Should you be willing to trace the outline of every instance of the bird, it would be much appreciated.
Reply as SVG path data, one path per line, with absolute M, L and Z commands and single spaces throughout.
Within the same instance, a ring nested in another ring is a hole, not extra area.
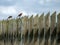
M 12 18 L 12 16 L 7 17 L 10 18 Z
M 22 13 L 21 13 L 17 16 L 22 16 Z

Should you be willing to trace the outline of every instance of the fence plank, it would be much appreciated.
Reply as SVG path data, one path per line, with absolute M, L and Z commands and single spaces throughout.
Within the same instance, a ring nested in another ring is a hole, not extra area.
M 28 27 L 27 29 L 28 25 L 27 27 L 28 21 L 28 17 L 26 15 L 22 20 L 23 26 L 23 27 L 22 31 L 23 29 L 22 33 L 24 40 L 24 45 L 27 45 L 28 35 Z
M 8 20 L 7 24 L 8 22 L 8 33 L 11 34 L 13 33 L 13 19 L 9 20 Z
M 6 28 L 7 24 L 6 26 L 6 20 L 3 20 L 2 23 L 2 30 L 4 34 L 5 34 L 7 30 L 6 31 L 7 26 Z
M 16 23 L 17 23 L 17 40 L 16 39 L 14 43 L 17 43 L 17 45 L 22 45 L 22 19 L 19 17 L 19 18 L 17 18 Z M 18 41 L 16 42 L 16 41 Z M 15 44 L 14 45 L 15 45 Z
M 29 45 L 33 45 L 33 14 L 29 19 Z
M 45 33 L 45 45 L 49 45 L 48 42 L 50 35 L 50 27 L 49 29 L 50 25 L 50 12 L 48 12 L 45 17 L 45 27 L 44 31 Z
M 12 32 L 13 32 L 13 45 L 18 45 L 19 44 L 18 42 L 20 41 L 17 41 L 17 22 L 16 22 L 16 19 L 13 19 L 13 29 Z M 16 41 L 17 41 L 17 42 Z
M 9 45 L 13 45 L 14 40 L 13 33 L 13 19 L 8 19 L 7 22 L 7 34 L 6 34 L 8 39 L 5 43 L 7 44 L 4 45 L 8 45 L 8 43 L 12 43 Z
M 38 22 L 38 13 L 34 18 L 33 22 L 34 20 L 33 25 L 34 32 L 33 30 L 34 41 L 34 45 L 39 45 L 39 44 L 38 40 L 39 42 L 38 37 L 38 30 L 39 32 L 38 25 L 39 27 Z
M 2 21 L 0 21 L 0 36 L 3 32 L 2 31 Z
M 39 45 L 44 45 L 44 14 L 43 12 L 39 18 Z
M 57 45 L 60 45 L 60 12 L 57 16 Z
M 15 19 L 13 19 L 13 36 L 15 34 L 16 35 L 17 28 L 17 24 Z
M 56 12 L 54 12 L 51 16 L 51 24 L 50 28 L 51 38 L 51 45 L 57 45 L 53 43 L 56 43 Z

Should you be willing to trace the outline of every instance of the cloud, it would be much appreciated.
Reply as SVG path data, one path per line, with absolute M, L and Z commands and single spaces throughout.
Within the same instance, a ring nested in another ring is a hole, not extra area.
M 39 3 L 43 5 L 45 2 L 44 0 L 40 0 Z
M 38 2 L 42 5 L 45 5 L 50 3 L 52 0 L 41 0 Z
M 53 0 L 57 3 L 60 3 L 60 0 Z
M 36 2 L 38 0 L 23 0 L 23 2 Z
M 39 3 L 42 5 L 47 5 L 55 3 L 58 4 L 56 3 L 60 3 L 60 0 L 39 0 Z
M 8 6 L 15 5 L 17 1 L 15 0 L 0 0 L 0 6 Z
M 14 8 L 16 7 L 10 6 L 8 7 L 0 6 L 0 13 L 7 15 L 13 15 L 17 13 L 16 9 Z
M 51 3 L 53 1 L 51 0 L 41 0 L 38 2 L 42 5 L 45 5 Z

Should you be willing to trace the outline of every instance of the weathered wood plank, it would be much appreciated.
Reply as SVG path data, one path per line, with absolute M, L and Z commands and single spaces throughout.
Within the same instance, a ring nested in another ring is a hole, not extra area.
M 16 35 L 17 28 L 17 24 L 15 19 L 13 19 L 13 31 L 12 29 L 13 33 L 13 36 L 15 34 Z
M 8 26 L 8 32 L 9 34 L 13 34 L 13 19 L 9 20 L 7 20 Z
M 38 31 L 39 35 L 39 45 L 44 45 L 44 14 L 43 12 L 39 18 L 39 33 Z
M 51 16 L 51 24 L 50 29 L 51 37 L 50 41 L 51 39 L 51 45 L 57 45 L 53 43 L 56 43 L 56 12 L 54 12 Z
M 33 41 L 33 14 L 29 19 L 29 45 L 33 45 L 34 44 Z
M 39 20 L 38 15 L 38 13 L 34 18 L 33 22 L 33 26 L 34 32 L 33 30 L 34 41 L 34 45 L 39 45 L 38 34 L 39 29 L 38 28 L 39 24 L 38 26 L 39 23 L 38 18 Z
M 23 17 L 22 21 L 23 27 L 22 31 L 23 29 L 22 34 L 23 38 L 24 42 L 23 40 L 24 45 L 27 45 L 28 37 L 28 17 L 27 16 Z
M 7 23 L 6 22 L 8 21 L 4 20 L 2 22 L 2 30 L 4 34 L 7 32 Z
M 16 24 L 17 24 L 17 31 L 16 32 L 17 32 L 17 38 L 16 38 L 14 43 L 17 43 L 17 45 L 21 45 L 22 44 L 22 19 L 21 18 L 18 18 L 16 19 Z M 18 39 L 16 40 L 16 39 Z M 16 45 L 14 44 L 14 45 Z M 16 41 L 17 41 L 17 42 Z
M 50 12 L 48 12 L 45 17 L 45 26 L 44 30 L 45 36 L 45 44 L 43 45 L 49 45 L 48 42 L 50 35 Z
M 60 12 L 57 16 L 57 45 L 60 45 Z
M 1 36 L 3 32 L 2 31 L 2 21 L 0 21 L 0 34 Z

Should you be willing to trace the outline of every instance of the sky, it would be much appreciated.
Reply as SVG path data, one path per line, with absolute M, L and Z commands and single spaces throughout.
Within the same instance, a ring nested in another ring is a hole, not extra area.
M 15 18 L 19 15 L 17 14 L 23 13 L 23 16 L 28 15 L 26 16 L 31 16 L 33 13 L 34 15 L 37 14 L 41 15 L 44 11 L 45 14 L 49 12 L 50 10 L 50 13 L 53 13 L 55 10 L 58 14 L 60 11 L 60 0 L 0 0 L 0 19 L 3 19 L 1 20 L 6 19 L 7 19 L 7 17 L 11 15 L 11 17 L 12 15 L 14 19 Z

